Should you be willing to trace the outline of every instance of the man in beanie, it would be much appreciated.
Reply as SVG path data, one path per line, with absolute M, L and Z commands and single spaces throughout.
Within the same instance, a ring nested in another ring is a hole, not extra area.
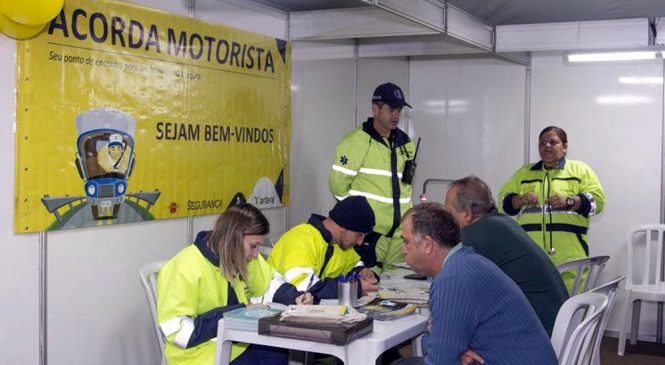
M 364 196 L 368 199 L 376 217 L 376 225 L 373 232 L 365 239 L 371 249 L 362 253 L 364 262 L 373 266 L 375 261 L 378 268 L 388 269 L 392 264 L 405 261 L 400 249 L 402 244 L 400 223 L 402 214 L 413 206 L 411 199 L 412 191 L 411 180 L 412 174 L 404 174 L 406 165 L 412 166 L 414 171 L 415 146 L 408 135 L 398 128 L 399 121 L 403 107 L 412 107 L 407 103 L 400 87 L 392 83 L 385 83 L 376 88 L 372 97 L 372 118 L 368 118 L 362 125 L 346 134 L 336 147 L 336 152 L 329 178 L 329 188 L 337 200 L 343 200 L 350 196 Z M 374 254 L 374 244 L 376 248 L 374 257 L 365 254 Z
M 363 295 L 378 289 L 378 280 L 372 272 L 364 266 L 353 247 L 363 244 L 365 235 L 373 230 L 375 223 L 374 213 L 365 197 L 355 196 L 338 202 L 329 213 L 327 218 L 313 213 L 308 222 L 294 227 L 285 233 L 276 243 L 268 259 L 268 263 L 284 276 L 285 280 L 295 286 L 297 290 L 311 293 L 317 300 L 338 298 L 337 281 L 340 275 L 357 280 L 359 287 L 358 294 Z

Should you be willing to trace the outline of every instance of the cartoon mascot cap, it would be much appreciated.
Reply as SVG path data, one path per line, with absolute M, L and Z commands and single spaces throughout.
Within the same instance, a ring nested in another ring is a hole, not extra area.
M 123 148 L 124 148 L 124 146 L 123 137 L 119 134 L 111 134 L 109 138 L 109 142 L 108 146 L 111 147 L 115 145 L 117 145 Z

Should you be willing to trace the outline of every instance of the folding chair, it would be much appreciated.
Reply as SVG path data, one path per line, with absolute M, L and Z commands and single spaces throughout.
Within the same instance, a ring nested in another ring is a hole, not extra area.
M 598 335 L 594 347 L 590 364 L 593 365 L 600 365 L 600 348 L 605 329 L 615 303 L 619 284 L 627 277 L 623 275 L 616 278 L 589 291 L 590 292 L 604 294 L 608 296 L 608 303 L 607 308 L 604 312 L 599 326 Z
M 627 277 L 624 289 L 625 306 L 619 335 L 618 354 L 622 357 L 625 351 L 626 334 L 630 330 L 631 335 L 631 344 L 636 344 L 638 335 L 641 301 L 665 302 L 665 294 L 664 245 L 664 237 L 665 225 L 658 224 L 635 227 L 629 230 L 627 240 Z M 662 323 L 658 320 L 657 341 L 662 337 Z M 632 324 L 627 323 L 630 311 L 633 312 Z M 635 301 L 639 301 L 636 308 L 634 305 Z
M 166 261 L 157 261 L 148 263 L 141 267 L 139 272 L 141 280 L 149 306 L 150 311 L 153 322 L 154 332 L 160 348 L 161 358 L 161 365 L 167 365 L 164 354 L 164 347 L 165 339 L 159 326 L 157 314 L 157 278 L 158 274 L 165 262 Z
M 598 280 L 604 268 L 609 256 L 594 256 L 565 262 L 557 267 L 558 271 L 562 274 L 567 271 L 572 271 L 575 275 L 575 280 L 570 292 L 570 296 L 585 292 L 596 286 Z
M 602 316 L 608 305 L 608 296 L 604 294 L 588 292 L 573 296 L 566 301 L 562 306 L 557 316 L 554 327 L 551 340 L 553 347 L 561 365 L 586 365 L 592 356 L 592 352 L 597 338 Z M 583 316 L 575 315 L 582 310 Z

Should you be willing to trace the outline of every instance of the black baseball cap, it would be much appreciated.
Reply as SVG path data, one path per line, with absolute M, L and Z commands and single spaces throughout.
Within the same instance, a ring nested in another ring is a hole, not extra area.
M 382 102 L 388 105 L 393 108 L 401 108 L 405 106 L 412 108 L 405 100 L 403 92 L 400 87 L 392 83 L 385 83 L 378 86 L 375 90 L 372 97 L 372 102 Z

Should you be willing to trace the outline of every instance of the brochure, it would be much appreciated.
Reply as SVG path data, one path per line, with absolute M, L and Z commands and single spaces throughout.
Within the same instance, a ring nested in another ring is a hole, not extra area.
M 356 308 L 359 312 L 364 313 L 370 317 L 377 320 L 391 320 L 403 317 L 412 313 L 418 308 L 415 304 L 399 303 L 383 299 L 377 298 L 366 305 Z

